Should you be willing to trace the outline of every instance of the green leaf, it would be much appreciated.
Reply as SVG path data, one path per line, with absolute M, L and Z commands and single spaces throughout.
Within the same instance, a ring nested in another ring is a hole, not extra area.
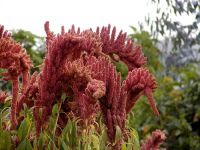
M 55 117 L 58 113 L 58 104 L 55 104 L 53 107 L 52 111 L 52 115 Z
M 76 147 L 78 143 L 77 129 L 77 125 L 76 121 L 74 121 L 68 120 L 68 122 L 62 133 L 61 140 L 62 141 L 64 141 L 66 145 L 72 148 Z
M 66 93 L 62 93 L 61 99 L 62 101 L 63 102 L 67 97 Z
M 137 31 L 136 27 L 132 26 L 129 27 L 135 32 Z
M 44 134 L 42 133 L 41 132 L 38 142 L 39 149 L 42 149 L 44 144 L 45 138 Z
M 91 135 L 92 142 L 93 146 L 93 150 L 94 149 L 98 150 L 99 148 L 99 140 L 98 136 L 97 136 L 93 134 L 94 135 Z
M 115 62 L 116 70 L 121 73 L 122 76 L 124 80 L 125 79 L 128 73 L 128 68 L 126 64 L 121 61 L 117 62 Z
M 69 149 L 65 142 L 63 140 L 61 144 L 63 146 L 61 148 L 64 150 L 68 150 Z
M 30 120 L 27 118 L 23 120 L 19 128 L 17 133 L 20 140 L 21 142 L 25 137 L 26 139 L 27 134 L 28 135 L 30 124 Z
M 0 130 L 0 150 L 10 150 L 11 148 L 11 138 L 10 134 L 6 131 L 4 131 Z
M 100 150 L 105 150 L 106 148 L 107 138 L 107 134 L 105 130 L 103 130 L 102 135 L 100 137 Z
M 70 136 L 70 142 L 71 144 L 70 145 L 74 147 L 75 145 L 76 147 L 77 139 L 77 132 L 76 123 L 74 122 L 72 122 L 72 127 L 71 132 L 69 138 Z
M 121 147 L 121 150 L 127 150 L 126 144 L 124 142 Z
M 138 132 L 134 129 L 132 128 L 130 133 L 131 137 L 130 141 L 131 139 L 130 143 L 133 143 L 133 149 L 136 150 L 140 150 L 140 146 Z
M 115 140 L 114 144 L 117 143 L 121 138 L 122 140 L 122 132 L 119 126 L 116 126 Z
M 32 150 L 32 147 L 30 142 L 26 139 L 24 139 L 19 145 L 17 148 L 17 150 Z

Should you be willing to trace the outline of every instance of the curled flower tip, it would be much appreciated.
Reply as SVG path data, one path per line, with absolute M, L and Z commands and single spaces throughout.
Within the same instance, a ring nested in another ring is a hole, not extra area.
M 0 25 L 0 37 L 2 37 L 4 29 L 4 26 Z
M 90 82 L 89 82 L 86 89 L 86 93 L 94 98 L 95 100 L 100 98 L 105 95 L 106 89 L 104 82 L 99 80 L 94 79 Z
M 73 33 L 72 34 L 76 33 L 75 29 L 75 25 L 74 24 L 71 26 L 71 30 L 70 28 L 69 33 Z
M 6 92 L 0 90 L 0 103 L 4 103 L 7 96 L 8 96 Z
M 159 116 L 160 115 L 157 109 L 154 98 L 153 97 L 152 90 L 150 89 L 146 89 L 145 91 L 145 95 L 147 98 L 153 111 L 155 115 Z
M 65 31 L 65 29 L 63 25 L 61 28 L 61 35 L 64 35 Z
M 165 134 L 164 132 L 160 130 L 155 130 L 157 131 L 154 131 L 150 137 L 148 139 L 144 141 L 141 147 L 141 150 L 159 150 L 159 147 L 166 138 Z
M 156 107 L 153 97 L 153 92 L 157 86 L 155 79 L 149 72 L 147 69 L 143 68 L 138 68 L 140 69 L 135 69 L 129 73 L 127 78 L 124 82 L 125 89 L 128 93 L 127 105 L 128 104 L 126 108 L 127 113 L 131 112 L 130 111 L 134 106 L 137 101 L 140 97 L 140 96 L 145 95 L 147 98 L 153 111 L 156 115 L 159 115 L 159 113 Z
M 49 21 L 46 21 L 44 25 L 45 31 L 47 35 L 50 33 L 51 33 L 49 27 Z
M 47 37 L 46 36 L 47 44 L 48 46 L 48 41 L 52 39 L 54 35 L 53 32 L 50 31 L 49 25 L 49 21 L 47 21 L 46 23 L 45 21 L 44 27 Z

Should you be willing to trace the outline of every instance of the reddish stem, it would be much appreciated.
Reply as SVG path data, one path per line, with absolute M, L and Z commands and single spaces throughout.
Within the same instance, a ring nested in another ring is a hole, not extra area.
M 19 80 L 18 82 L 18 77 L 17 77 L 13 79 L 12 82 L 12 95 L 13 95 L 11 107 L 11 129 L 14 129 L 16 126 L 17 125 L 16 112 L 17 105 L 18 95 L 19 88 L 18 84 Z

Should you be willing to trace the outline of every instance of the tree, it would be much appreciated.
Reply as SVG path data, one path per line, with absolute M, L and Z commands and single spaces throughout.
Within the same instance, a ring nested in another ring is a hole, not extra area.
M 183 66 L 188 63 L 193 62 L 198 62 L 199 64 L 200 58 L 200 32 L 199 28 L 200 24 L 200 1 L 196 0 L 189 0 L 185 1 L 177 0 L 166 0 L 162 1 L 158 0 L 151 0 L 154 7 L 156 6 L 156 13 L 155 17 L 150 16 L 146 17 L 145 21 L 150 28 L 151 34 L 156 38 L 160 38 L 164 40 L 160 41 L 163 47 L 162 49 L 167 49 L 171 51 L 168 53 L 166 52 L 163 56 L 165 60 L 165 68 L 168 69 L 172 64 L 178 67 Z M 179 19 L 184 17 L 188 18 L 193 21 L 186 24 L 182 23 Z

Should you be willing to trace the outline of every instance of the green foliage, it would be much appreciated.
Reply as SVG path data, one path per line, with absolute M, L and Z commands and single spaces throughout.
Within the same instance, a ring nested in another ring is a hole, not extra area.
M 3 131 L 1 128 L 0 130 L 0 150 L 10 150 L 11 148 L 11 144 L 12 146 L 11 141 L 11 136 L 9 132 L 7 131 Z
M 28 31 L 22 30 L 14 30 L 12 33 L 12 38 L 21 44 L 23 48 L 25 48 L 27 52 L 31 58 L 32 62 L 33 62 L 33 66 L 31 70 L 31 73 L 35 72 L 33 71 L 38 71 L 43 61 L 44 55 L 44 46 L 43 44 L 44 38 L 38 36 Z M 1 80 L 0 82 L 0 86 L 2 90 L 7 90 L 7 91 L 11 90 L 11 84 L 10 82 L 6 82 Z M 2 72 L 2 69 L 0 69 L 0 73 Z M 0 78 L 2 78 L 1 74 L 0 74 Z
M 31 110 L 26 108 L 21 112 L 25 118 L 19 125 L 16 130 L 10 130 L 12 131 L 7 130 L 10 125 L 10 121 L 8 117 L 9 116 L 10 100 L 8 97 L 5 104 L 4 104 L 0 114 L 0 150 L 6 150 L 15 149 L 19 150 L 23 149 L 28 150 L 34 149 L 35 150 L 46 149 L 75 150 L 109 150 L 111 145 L 108 145 L 108 140 L 107 135 L 104 124 L 103 125 L 101 116 L 99 116 L 97 122 L 92 123 L 94 124 L 87 125 L 87 123 L 80 127 L 81 122 L 78 118 L 71 120 L 69 119 L 67 124 L 60 134 L 55 133 L 57 128 L 58 130 L 57 121 L 60 110 L 59 110 L 61 105 L 59 103 L 54 105 L 51 116 L 47 124 L 46 130 L 43 131 L 37 139 L 36 136 L 35 125 L 33 121 L 33 115 Z M 123 141 L 122 149 L 127 150 L 133 149 L 136 150 L 140 150 L 139 136 L 136 130 L 130 127 L 130 134 L 127 141 Z M 122 133 L 120 129 L 121 128 L 117 128 L 115 141 L 118 142 L 122 137 Z M 62 98 L 67 97 L 63 95 Z M 63 102 L 63 100 L 60 101 Z
M 31 126 L 30 121 L 30 120 L 26 118 L 27 119 L 24 119 L 20 125 L 18 130 L 17 133 L 20 141 L 25 140 L 23 139 L 27 138 L 28 133 Z
M 143 30 L 139 31 L 135 28 L 136 27 L 131 26 L 133 33 L 128 36 L 132 39 L 134 39 L 135 42 L 141 45 L 143 51 L 145 56 L 146 56 L 148 60 L 147 65 L 148 66 L 150 70 L 154 72 L 158 70 L 162 70 L 163 67 L 161 63 L 159 62 L 161 61 L 159 57 L 159 49 L 155 46 L 157 41 L 156 39 L 152 38 L 149 32 Z
M 116 67 L 117 72 L 120 72 L 122 79 L 124 80 L 128 74 L 128 68 L 126 64 L 121 61 L 117 62 L 114 62 L 114 63 Z
M 153 69 L 151 69 L 158 78 L 158 88 L 155 93 L 155 95 L 157 102 L 158 108 L 161 114 L 159 118 L 155 118 L 148 106 L 147 102 L 143 98 L 138 102 L 129 118 L 129 125 L 139 130 L 140 137 L 144 137 L 149 134 L 156 129 L 161 129 L 166 131 L 167 135 L 166 146 L 170 149 L 178 149 L 187 150 L 189 149 L 196 150 L 200 149 L 200 132 L 199 128 L 200 124 L 200 85 L 199 81 L 200 79 L 199 64 L 188 64 L 183 67 L 178 67 L 172 66 L 168 69 L 172 74 L 167 75 L 163 70 L 154 63 L 155 61 L 162 66 L 162 61 L 158 59 L 161 57 L 157 52 L 158 49 L 155 48 L 156 40 L 152 39 L 150 35 L 147 32 L 143 31 L 138 32 L 133 28 L 134 33 L 130 37 L 134 40 L 138 42 L 144 47 L 144 51 L 148 57 L 148 59 L 154 59 L 148 61 Z M 149 49 L 151 49 L 149 53 L 145 52 Z
M 19 147 L 18 145 L 17 150 L 32 150 L 33 149 L 31 144 L 29 140 L 25 139 L 19 144 Z
M 44 48 L 43 41 L 44 43 L 44 38 L 38 36 L 28 31 L 22 30 L 14 30 L 12 33 L 12 38 L 18 42 L 25 48 L 27 52 L 30 56 L 32 61 L 33 61 L 34 69 L 33 67 L 32 72 L 36 71 L 40 68 L 37 67 L 43 62 L 44 52 Z
M 130 131 L 130 138 L 129 136 L 128 141 L 122 144 L 122 150 L 132 150 L 130 149 L 136 150 L 140 150 L 140 146 L 139 137 L 137 131 L 135 129 L 131 128 Z

